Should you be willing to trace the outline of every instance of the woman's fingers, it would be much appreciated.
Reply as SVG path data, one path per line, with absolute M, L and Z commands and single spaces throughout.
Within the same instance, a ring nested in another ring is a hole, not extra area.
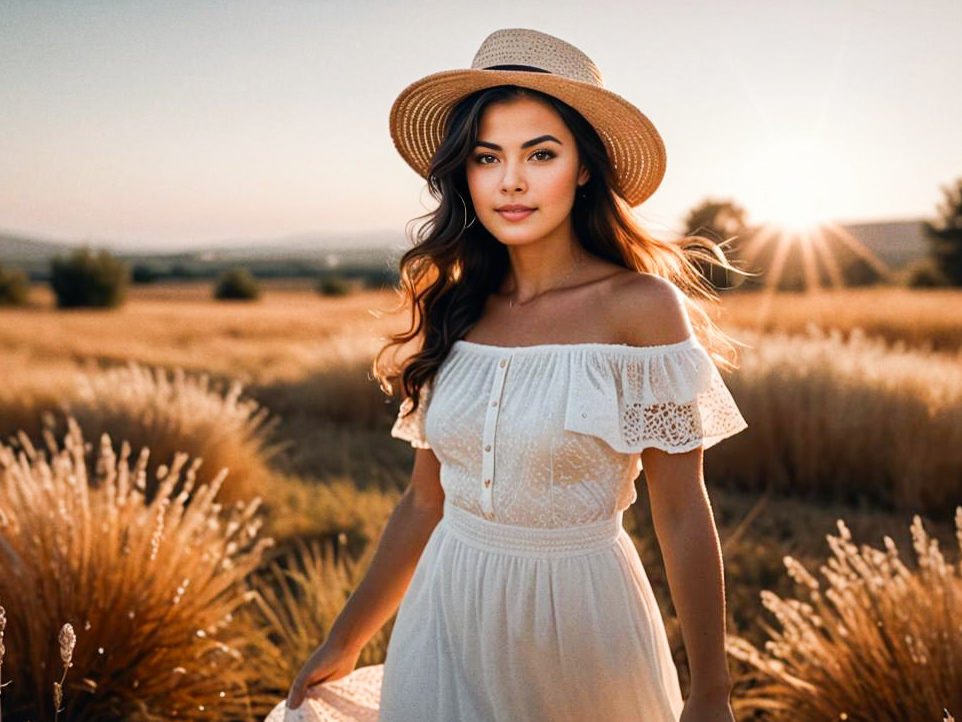
M 296 709 L 300 706 L 304 699 L 304 684 L 296 680 L 292 685 L 287 700 L 288 709 Z
M 287 702 L 288 708 L 293 709 L 298 709 L 306 698 L 312 698 L 314 699 L 322 697 L 321 691 L 322 683 L 319 683 L 305 687 L 299 686 L 295 689 L 293 686 L 288 697 Z
M 310 686 L 306 689 L 306 697 L 313 698 L 321 698 L 322 694 L 321 692 L 323 683 L 319 683 L 314 685 Z

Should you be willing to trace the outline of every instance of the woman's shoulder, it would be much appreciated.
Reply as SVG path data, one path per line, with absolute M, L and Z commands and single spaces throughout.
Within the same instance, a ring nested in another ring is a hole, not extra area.
M 612 278 L 605 300 L 606 312 L 618 337 L 618 342 L 635 346 L 652 346 L 676 343 L 684 340 L 693 334 L 684 294 L 670 279 L 651 273 L 630 271 Z

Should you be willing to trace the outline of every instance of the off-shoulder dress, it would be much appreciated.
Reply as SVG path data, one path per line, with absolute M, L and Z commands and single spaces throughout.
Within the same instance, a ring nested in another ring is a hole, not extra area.
M 440 480 L 445 494 L 444 515 L 427 542 L 396 616 L 384 664 L 361 667 L 339 680 L 316 686 L 300 708 L 287 714 L 289 721 L 446 722 L 601 720 L 608 722 L 677 722 L 683 702 L 662 616 L 634 543 L 621 524 L 625 510 L 637 499 L 634 482 L 642 468 L 641 451 L 651 446 L 674 454 L 712 445 L 748 427 L 710 355 L 693 334 L 680 342 L 655 346 L 585 343 L 504 347 L 457 340 L 412 415 L 404 416 L 412 404 L 406 399 L 390 434 L 419 448 L 431 448 L 440 462 Z M 267 719 L 276 722 L 286 719 L 282 701 Z

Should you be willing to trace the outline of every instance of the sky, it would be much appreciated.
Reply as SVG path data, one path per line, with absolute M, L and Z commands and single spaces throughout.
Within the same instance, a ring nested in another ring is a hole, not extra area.
M 0 230 L 71 243 L 93 243 L 133 249 L 171 250 L 306 233 L 353 235 L 376 232 L 403 237 L 405 223 L 433 206 L 424 183 L 397 154 L 387 129 L 390 105 L 405 85 L 436 71 L 467 67 L 486 35 L 502 27 L 527 27 L 558 36 L 583 50 L 601 70 L 606 87 L 639 107 L 659 129 L 667 148 L 667 172 L 657 192 L 634 212 L 656 234 L 681 233 L 688 210 L 708 198 L 733 200 L 746 210 L 749 222 L 852 222 L 932 217 L 943 197 L 941 188 L 962 177 L 962 95 L 957 90 L 961 53 L 962 2 L 955 0 L 879 0 L 599 2 L 550 1 L 356 0 L 109 0 L 0 0 Z

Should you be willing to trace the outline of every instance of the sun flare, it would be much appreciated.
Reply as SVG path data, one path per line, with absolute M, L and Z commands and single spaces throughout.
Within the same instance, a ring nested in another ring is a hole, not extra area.
M 782 232 L 791 233 L 812 230 L 825 218 L 827 200 L 825 179 L 833 170 L 831 160 L 824 155 L 824 148 L 812 137 L 772 140 L 759 150 L 758 155 L 747 160 L 756 190 L 746 198 L 746 203 L 761 224 L 778 227 Z

